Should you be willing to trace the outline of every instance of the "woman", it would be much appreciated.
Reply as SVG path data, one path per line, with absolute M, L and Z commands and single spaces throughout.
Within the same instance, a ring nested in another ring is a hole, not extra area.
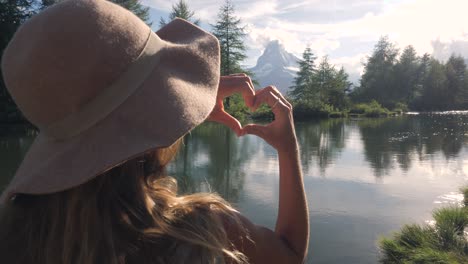
M 255 92 L 249 77 L 243 74 L 219 77 L 219 44 L 214 36 L 183 20 L 176 19 L 155 34 L 137 17 L 120 7 L 104 0 L 70 0 L 61 2 L 37 15 L 21 26 L 4 52 L 2 62 L 3 75 L 8 89 L 23 114 L 41 130 L 13 179 L 2 195 L 0 241 L 0 255 L 5 263 L 289 263 L 303 263 L 307 252 L 308 234 L 307 210 L 290 103 L 272 86 Z M 207 119 L 227 125 L 238 135 L 253 134 L 263 138 L 278 151 L 280 170 L 280 192 L 279 211 L 275 231 L 254 225 L 216 194 L 196 194 L 177 197 L 175 180 L 165 176 L 164 169 L 174 156 L 184 135 Z M 243 127 L 223 110 L 223 98 L 237 92 L 243 94 L 246 104 L 253 110 L 265 103 L 271 106 L 276 120 L 267 126 L 249 125 Z

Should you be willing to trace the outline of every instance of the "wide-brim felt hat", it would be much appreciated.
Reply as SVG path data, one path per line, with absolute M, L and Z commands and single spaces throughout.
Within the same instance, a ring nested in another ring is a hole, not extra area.
M 47 194 L 66 190 L 80 185 L 114 167 L 155 148 L 168 146 L 205 120 L 214 107 L 219 83 L 220 52 L 218 40 L 206 31 L 182 19 L 176 19 L 155 33 L 141 20 L 126 9 L 105 0 L 67 0 L 59 3 L 34 16 L 20 27 L 5 50 L 2 59 L 3 76 L 8 90 L 25 117 L 39 128 L 39 133 L 10 183 L 3 192 L 1 202 L 7 201 L 17 194 Z

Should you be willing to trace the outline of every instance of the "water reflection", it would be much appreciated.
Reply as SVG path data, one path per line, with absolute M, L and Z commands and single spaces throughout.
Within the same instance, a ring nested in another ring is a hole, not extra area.
M 407 173 L 415 163 L 429 170 L 436 171 L 440 168 L 437 155 L 441 155 L 447 160 L 458 160 L 461 151 L 467 140 L 468 115 L 443 116 L 439 115 L 420 115 L 383 119 L 334 119 L 305 122 L 296 124 L 298 140 L 301 146 L 301 156 L 306 176 L 319 176 L 326 177 L 329 166 L 348 168 L 347 173 L 367 173 L 360 168 L 348 169 L 358 163 L 359 156 L 363 157 L 373 175 L 378 179 L 385 175 L 390 175 L 398 167 L 403 173 Z M 177 176 L 181 192 L 188 193 L 203 191 L 216 191 L 231 202 L 238 202 L 244 187 L 246 174 L 254 170 L 276 172 L 276 154 L 271 148 L 254 136 L 238 138 L 228 128 L 210 123 L 199 127 L 185 137 L 184 142 L 175 161 L 168 171 Z M 342 152 L 358 148 L 346 157 L 341 157 Z M 463 165 L 459 166 L 458 170 L 463 170 Z M 258 160 L 257 164 L 251 160 Z M 317 174 L 313 171 L 318 168 Z
M 378 258 L 375 242 L 381 234 L 387 234 L 408 222 L 423 222 L 429 219 L 434 206 L 456 201 L 458 188 L 468 181 L 468 154 L 466 147 L 468 131 L 468 115 L 417 115 L 383 119 L 334 119 L 296 123 L 296 130 L 301 149 L 301 154 L 305 175 L 304 180 L 310 208 L 311 230 L 310 255 L 307 263 L 376 263 Z M 273 228 L 277 213 L 278 191 L 278 165 L 276 151 L 256 136 L 237 137 L 228 129 L 220 125 L 209 123 L 198 127 L 184 138 L 184 142 L 175 160 L 170 166 L 168 172 L 177 177 L 181 193 L 190 193 L 204 191 L 215 191 L 234 204 L 246 215 L 256 223 Z M 5 132 L 0 129 L 0 185 L 4 186 L 10 179 L 35 136 L 30 130 Z
M 301 147 L 301 157 L 304 169 L 308 171 L 313 161 L 318 165 L 322 174 L 326 171 L 327 167 L 334 162 L 334 161 L 340 154 L 346 143 L 348 132 L 345 128 L 345 124 L 343 119 L 327 119 L 329 120 L 311 121 L 312 122 L 298 123 L 296 126 L 296 130 L 299 143 Z
M 420 115 L 386 119 L 367 119 L 358 121 L 361 138 L 364 148 L 364 154 L 366 159 L 374 170 L 374 175 L 377 177 L 387 174 L 396 164 L 406 173 L 411 167 L 413 162 L 418 161 L 430 161 L 435 154 L 442 153 L 447 160 L 456 159 L 468 139 L 465 135 L 467 131 L 468 117 L 465 115 L 453 115 L 449 116 L 435 115 Z
M 188 193 L 213 190 L 219 193 L 226 199 L 232 202 L 237 202 L 239 199 L 239 191 L 243 189 L 245 174 L 242 165 L 254 155 L 255 146 L 250 143 L 250 139 L 246 137 L 239 140 L 236 135 L 226 128 L 212 123 L 209 123 L 199 127 L 184 138 L 184 144 L 181 148 L 179 153 L 168 172 L 177 174 L 180 191 L 183 193 Z

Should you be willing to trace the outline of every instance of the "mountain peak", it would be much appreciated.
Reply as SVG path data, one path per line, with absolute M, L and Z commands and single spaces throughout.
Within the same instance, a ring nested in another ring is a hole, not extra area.
M 269 42 L 268 42 L 266 46 L 265 50 L 273 49 L 277 49 L 280 48 L 284 49 L 284 47 L 280 42 L 279 40 L 273 40 Z
M 272 40 L 267 44 L 263 53 L 257 61 L 257 65 L 253 68 L 267 64 L 272 64 L 277 66 L 288 67 L 296 67 L 298 59 L 292 54 L 287 52 L 284 46 L 280 42 L 279 40 Z
M 278 86 L 282 92 L 287 91 L 296 73 L 299 59 L 291 53 L 287 52 L 284 46 L 279 40 L 272 40 L 266 45 L 262 55 L 258 58 L 256 66 L 250 70 L 255 74 L 255 78 L 260 82 L 261 86 L 264 86 L 272 84 Z

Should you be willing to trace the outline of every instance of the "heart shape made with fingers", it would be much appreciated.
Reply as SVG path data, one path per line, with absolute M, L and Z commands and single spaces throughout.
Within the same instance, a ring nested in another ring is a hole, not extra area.
M 230 128 L 239 136 L 243 134 L 241 123 L 235 118 L 225 111 L 224 102 L 223 104 L 224 99 L 234 94 L 241 94 L 247 107 L 248 107 L 252 110 L 253 102 L 254 104 L 255 93 L 251 79 L 245 74 L 235 74 L 227 76 L 221 76 L 218 91 L 215 107 L 207 120 L 220 123 Z
M 257 134 L 256 132 L 267 129 L 269 127 L 274 127 L 277 122 L 278 116 L 277 118 L 278 111 L 274 110 L 280 103 L 284 109 L 291 109 L 291 106 L 281 94 L 274 86 L 269 86 L 257 91 L 253 90 L 253 85 L 251 80 L 246 74 L 234 74 L 236 75 L 221 76 L 216 104 L 208 120 L 224 124 L 230 128 L 239 136 L 246 134 Z M 265 126 L 250 124 L 245 127 L 242 127 L 241 123 L 235 118 L 225 111 L 223 100 L 227 97 L 236 93 L 241 94 L 246 106 L 252 111 L 256 111 L 262 104 L 266 104 L 270 106 L 275 116 L 275 121 Z

